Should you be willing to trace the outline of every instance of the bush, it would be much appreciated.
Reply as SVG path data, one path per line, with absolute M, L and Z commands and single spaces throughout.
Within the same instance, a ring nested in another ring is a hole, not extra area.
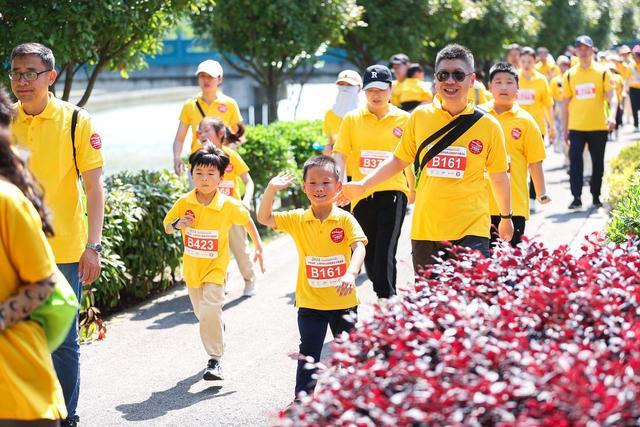
M 631 179 L 631 184 L 628 185 L 625 196 L 616 203 L 616 207 L 612 212 L 612 217 L 607 230 L 609 239 L 614 242 L 621 243 L 628 239 L 630 235 L 633 236 L 640 236 L 640 171 Z
M 609 202 L 614 209 L 620 201 L 625 197 L 628 187 L 634 175 L 640 171 L 640 142 L 637 143 L 621 150 L 619 154 L 610 162 L 610 170 L 607 177 L 607 181 L 609 192 Z
M 327 368 L 320 374 L 321 390 L 281 413 L 281 424 L 289 426 L 426 426 L 447 425 L 504 426 L 635 425 L 640 417 L 640 339 L 640 254 L 632 243 L 606 245 L 592 237 L 583 248 L 584 253 L 576 258 L 565 245 L 551 251 L 539 243 L 526 244 L 518 249 L 502 247 L 494 258 L 482 258 L 479 254 L 462 251 L 457 257 L 427 271 L 428 280 L 416 285 L 416 292 L 376 308 L 373 319 L 358 325 L 336 348 Z

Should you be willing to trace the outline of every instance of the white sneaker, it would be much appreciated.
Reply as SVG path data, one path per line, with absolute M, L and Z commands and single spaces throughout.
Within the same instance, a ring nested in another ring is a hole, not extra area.
M 246 283 L 244 288 L 243 295 L 243 296 L 250 297 L 255 295 L 256 293 L 255 284 L 253 283 Z

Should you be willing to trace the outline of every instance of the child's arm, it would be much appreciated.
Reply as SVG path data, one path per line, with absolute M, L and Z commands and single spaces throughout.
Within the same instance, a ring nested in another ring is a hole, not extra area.
M 273 201 L 277 192 L 282 189 L 288 188 L 295 179 L 295 175 L 288 173 L 282 173 L 271 179 L 264 193 L 258 210 L 257 217 L 258 220 L 261 224 L 275 229 L 276 225 L 272 209 Z
M 243 198 L 242 203 L 247 209 L 251 211 L 252 202 L 255 188 L 254 183 L 249 173 L 245 172 L 240 176 L 245 186 L 245 193 Z
M 168 223 L 165 228 L 165 232 L 168 234 L 172 234 L 179 230 L 183 229 L 183 228 L 188 227 L 193 223 L 194 217 L 190 214 L 188 214 L 183 217 L 178 217 L 179 219 L 174 227 L 174 222 Z
M 243 226 L 249 235 L 254 245 L 255 251 L 253 262 L 258 261 L 262 273 L 265 272 L 263 256 L 262 249 L 262 242 L 255 224 L 251 218 L 248 223 Z
M 351 248 L 353 251 L 350 264 L 345 274 L 341 279 L 339 284 L 336 289 L 339 296 L 346 296 L 352 293 L 355 288 L 355 280 L 359 273 L 363 264 L 366 252 L 365 245 L 362 241 L 352 243 Z

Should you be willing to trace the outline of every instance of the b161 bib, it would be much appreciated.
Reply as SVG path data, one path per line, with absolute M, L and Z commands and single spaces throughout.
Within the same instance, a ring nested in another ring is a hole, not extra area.
M 393 154 L 389 151 L 377 150 L 361 150 L 360 157 L 360 169 L 361 173 L 367 175 L 372 172 L 383 162 Z
M 222 194 L 224 194 L 228 196 L 232 196 L 235 185 L 235 182 L 232 180 L 222 180 L 219 184 L 218 188 Z
M 334 255 L 336 256 L 324 257 L 309 256 L 305 257 L 307 279 L 311 287 L 316 288 L 322 288 L 336 286 L 339 280 L 345 275 L 347 267 L 345 255 Z
M 214 259 L 218 257 L 218 230 L 206 230 L 190 228 L 185 228 L 185 235 L 184 243 L 185 247 L 185 253 L 192 257 L 199 258 Z
M 462 179 L 466 168 L 467 152 L 466 147 L 448 147 L 430 161 L 427 164 L 426 171 L 428 176 L 438 177 L 443 178 Z

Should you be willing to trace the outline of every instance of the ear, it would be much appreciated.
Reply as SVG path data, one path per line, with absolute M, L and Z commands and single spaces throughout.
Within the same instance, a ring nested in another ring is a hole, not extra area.
M 54 68 L 49 74 L 49 86 L 52 86 L 55 82 L 58 75 L 57 71 Z
M 336 190 L 338 192 L 340 192 L 342 189 L 342 182 L 339 178 L 337 181 Z
M 472 87 L 474 86 L 476 79 L 476 75 L 477 74 L 473 73 L 472 74 L 470 77 L 470 82 Z

